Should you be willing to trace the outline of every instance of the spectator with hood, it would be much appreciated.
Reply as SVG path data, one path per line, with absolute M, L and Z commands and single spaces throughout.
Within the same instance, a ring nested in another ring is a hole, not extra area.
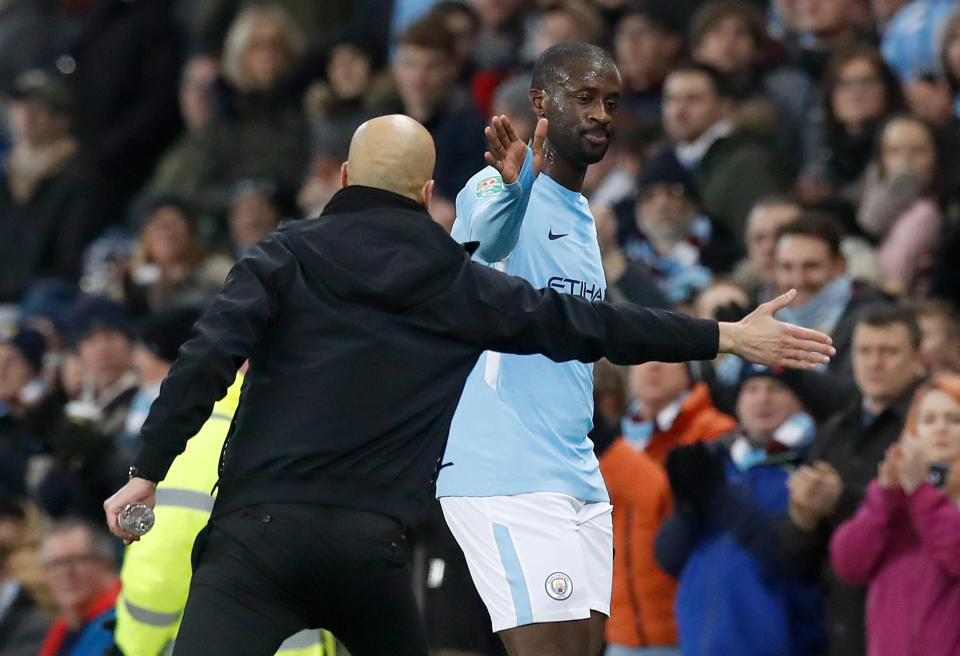
M 743 368 L 736 406 L 738 427 L 718 441 L 677 447 L 667 456 L 666 467 L 675 506 L 674 514 L 663 523 L 656 540 L 656 559 L 665 571 L 679 580 L 675 612 L 682 655 L 759 655 L 805 656 L 822 652 L 826 636 L 820 600 L 815 578 L 804 579 L 793 572 L 778 545 L 778 519 L 788 506 L 787 476 L 814 439 L 815 424 L 804 403 L 811 381 L 801 373 L 749 364 Z
M 956 486 L 960 472 L 955 464 L 960 456 L 960 377 L 942 374 L 920 389 L 914 399 L 903 435 L 887 452 L 857 514 L 839 527 L 831 540 L 832 565 L 838 576 L 851 585 L 868 586 L 866 627 L 868 656 L 900 656 L 908 653 L 929 656 L 950 656 L 960 652 L 960 542 L 960 490 Z

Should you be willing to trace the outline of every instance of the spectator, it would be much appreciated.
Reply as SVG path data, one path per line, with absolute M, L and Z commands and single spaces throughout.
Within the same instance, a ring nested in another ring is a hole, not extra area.
M 306 104 L 312 137 L 313 148 L 322 152 L 345 151 L 349 144 L 349 136 L 364 121 L 374 115 L 374 108 L 385 100 L 390 91 L 391 84 L 389 77 L 375 69 L 374 56 L 369 46 L 360 40 L 344 36 L 331 46 L 326 63 L 326 81 L 316 83 L 307 91 Z
M 820 80 L 833 53 L 852 46 L 862 41 L 869 17 L 869 8 L 867 0 L 807 0 L 795 3 L 797 27 L 811 36 L 809 46 L 794 55 L 801 68 L 815 81 Z
M 120 462 L 132 462 L 139 446 L 139 433 L 153 402 L 159 394 L 160 386 L 177 356 L 181 345 L 189 339 L 193 324 L 199 317 L 199 311 L 194 308 L 173 308 L 149 316 L 140 323 L 137 342 L 133 350 L 132 361 L 140 380 L 138 391 L 132 400 L 123 431 L 117 438 L 117 457 Z
M 200 184 L 211 164 L 205 161 L 207 147 L 204 141 L 208 136 L 206 131 L 213 117 L 213 108 L 211 104 L 211 93 L 220 68 L 218 59 L 211 55 L 202 53 L 190 57 L 184 66 L 180 81 L 179 94 L 180 113 L 185 129 L 175 143 L 163 153 L 148 185 L 149 190 L 158 193 L 173 193 L 186 197 L 197 197 L 200 192 Z
M 476 43 L 480 26 L 480 17 L 472 4 L 459 0 L 443 0 L 433 5 L 425 18 L 441 23 L 454 40 L 456 57 L 458 65 L 458 81 L 463 84 L 469 82 L 474 72 L 474 64 Z
M 140 236 L 123 283 L 126 309 L 132 314 L 138 316 L 176 306 L 200 306 L 213 297 L 225 279 L 231 263 L 226 257 L 205 253 L 196 236 L 196 221 L 191 207 L 180 198 L 168 194 L 146 198 L 135 210 L 135 221 L 140 224 Z
M 862 191 L 864 173 L 873 151 L 878 130 L 886 118 L 898 111 L 902 105 L 900 86 L 895 76 L 876 50 L 868 46 L 859 46 L 840 52 L 832 58 L 824 80 L 824 131 L 826 142 L 824 174 L 835 198 L 853 208 L 858 207 Z
M 79 357 L 72 367 L 64 366 L 64 387 L 67 398 L 76 397 L 64 406 L 50 438 L 53 464 L 33 490 L 42 509 L 55 518 L 74 513 L 98 522 L 102 518 L 102 499 L 108 497 L 110 488 L 123 483 L 126 466 L 117 457 L 115 441 L 124 428 L 131 403 L 139 388 L 139 379 L 133 368 L 133 327 L 122 307 L 104 297 L 82 296 L 75 302 L 71 312 L 71 323 Z
M 759 199 L 748 214 L 746 226 L 746 239 L 747 257 L 737 266 L 734 277 L 749 290 L 751 299 L 756 304 L 768 301 L 777 294 L 776 275 L 776 249 L 777 233 L 780 228 L 798 217 L 802 210 L 800 205 L 786 196 L 773 196 Z
M 237 186 L 229 220 L 233 253 L 238 259 L 249 248 L 277 229 L 282 221 L 299 219 L 298 209 L 291 194 L 274 182 L 266 179 L 243 180 Z
M 677 68 L 668 76 L 665 86 L 663 117 L 664 128 L 673 141 L 676 157 L 693 175 L 703 202 L 703 209 L 722 223 L 730 233 L 741 236 L 748 213 L 756 200 L 764 196 L 785 191 L 785 184 L 773 151 L 754 136 L 735 125 L 733 121 L 735 102 L 723 77 L 714 68 L 700 64 L 689 64 Z
M 840 249 L 841 242 L 839 229 L 829 216 L 816 213 L 805 213 L 778 229 L 776 240 L 775 275 L 778 294 L 795 288 L 798 292 L 794 303 L 779 314 L 783 320 L 806 327 L 821 330 L 832 336 L 838 354 L 829 363 L 828 371 L 846 379 L 851 375 L 851 343 L 858 310 L 867 304 L 881 300 L 883 295 L 866 284 L 851 278 L 846 272 L 847 263 Z
M 734 428 L 735 420 L 714 408 L 705 384 L 693 382 L 686 364 L 650 362 L 630 368 L 630 378 L 633 400 L 622 423 L 622 436 L 610 446 L 599 461 L 614 508 L 614 579 L 611 602 L 611 612 L 606 631 L 609 656 L 620 654 L 675 654 L 677 641 L 673 612 L 675 582 L 658 567 L 653 557 L 653 542 L 660 523 L 670 515 L 672 505 L 663 461 L 668 451 L 675 446 L 714 439 Z
M 882 656 L 915 653 L 933 656 L 947 656 L 960 652 L 960 625 L 955 621 L 960 613 L 960 511 L 960 496 L 945 491 L 949 469 L 960 456 L 960 377 L 940 375 L 915 396 L 902 439 L 887 452 L 857 514 L 838 528 L 831 541 L 832 562 L 838 576 L 852 586 L 868 586 L 866 627 L 868 656 Z
M 810 459 L 816 465 L 802 467 L 791 476 L 789 518 L 781 535 L 789 559 L 800 569 L 811 572 L 819 570 L 826 590 L 831 654 L 835 656 L 865 654 L 864 627 L 865 595 L 863 589 L 849 586 L 840 581 L 830 568 L 826 549 L 832 533 L 841 523 L 854 515 L 887 449 L 900 437 L 912 396 L 924 374 L 920 350 L 921 333 L 912 312 L 896 306 L 878 305 L 865 309 L 857 321 L 853 337 L 853 370 L 858 392 L 856 399 L 821 428 L 811 448 Z
M 663 84 L 670 70 L 677 62 L 683 46 L 683 18 L 673 3 L 666 3 L 655 0 L 644 0 L 640 2 L 628 4 L 616 25 L 614 37 L 614 53 L 623 81 L 622 107 L 624 111 L 642 119 L 659 120 L 662 113 Z
M 41 558 L 60 613 L 47 633 L 38 656 L 87 656 L 100 653 L 113 644 L 112 632 L 108 626 L 115 614 L 115 602 L 121 588 L 114 561 L 114 546 L 112 538 L 96 525 L 71 519 L 56 525 L 45 535 L 41 547 Z
M 627 301 L 648 307 L 667 309 L 673 307 L 643 262 L 628 259 L 618 241 L 619 233 L 624 232 L 619 229 L 617 217 L 612 207 L 602 205 L 591 208 L 594 214 L 605 277 L 607 281 L 606 299 L 620 301 Z
M 302 34 L 286 12 L 278 6 L 249 6 L 240 13 L 232 25 L 225 41 L 222 62 L 224 77 L 215 85 L 216 111 L 210 129 L 207 158 L 212 167 L 203 178 L 203 186 L 220 201 L 222 210 L 226 211 L 235 182 L 246 177 L 265 175 L 282 182 L 290 188 L 297 188 L 306 173 L 309 161 L 309 131 L 302 105 L 303 88 L 294 72 L 301 61 L 305 46 Z
M 765 61 L 765 50 L 769 42 L 763 17 L 758 8 L 744 0 L 717 0 L 702 5 L 691 21 L 690 44 L 694 60 L 714 67 L 728 77 L 734 93 L 741 103 L 738 112 L 738 122 L 772 136 L 779 152 L 790 155 L 789 162 L 794 174 L 813 153 L 808 151 L 813 147 L 804 136 L 811 132 L 810 117 L 816 102 L 816 93 L 807 76 L 797 70 Z
M 533 27 L 525 42 L 525 60 L 531 64 L 548 48 L 563 42 L 582 42 L 596 44 L 603 42 L 605 27 L 602 18 L 596 9 L 580 0 L 562 0 L 545 7 L 534 20 Z
M 860 227 L 879 242 L 879 260 L 889 288 L 908 293 L 924 292 L 928 286 L 924 278 L 932 266 L 941 230 L 942 216 L 936 199 L 938 162 L 935 134 L 924 122 L 913 118 L 901 116 L 890 119 L 880 132 L 879 153 L 867 171 L 863 198 L 857 216 Z
M 473 0 L 472 4 L 479 17 L 479 28 L 475 49 L 475 63 L 479 71 L 500 72 L 513 70 L 517 66 L 522 46 L 523 36 L 524 13 L 528 3 L 524 0 Z
M 40 377 L 45 349 L 45 339 L 39 332 L 26 328 L 21 328 L 13 336 L 0 342 L 0 491 L 19 495 L 25 492 L 24 478 L 28 457 L 38 450 L 36 441 L 30 431 L 31 423 L 29 415 L 44 391 L 44 386 Z
M 121 216 L 123 206 L 147 180 L 159 156 L 175 138 L 180 128 L 177 107 L 177 84 L 180 68 L 181 39 L 172 19 L 171 3 L 167 0 L 95 0 L 67 3 L 74 24 L 70 44 L 56 60 L 57 69 L 68 77 L 75 102 L 75 126 L 84 162 L 94 171 L 109 181 L 112 203 L 106 213 L 108 220 L 115 221 Z
M 627 258 L 642 264 L 649 277 L 655 281 L 668 300 L 673 305 L 690 302 L 710 281 L 714 272 L 729 270 L 739 253 L 736 243 L 723 226 L 700 212 L 700 200 L 689 174 L 668 150 L 647 165 L 639 177 L 637 198 L 623 201 L 613 208 L 623 218 L 618 218 L 619 224 L 632 223 L 633 230 L 626 236 L 622 247 Z
M 701 444 L 677 447 L 668 455 L 666 468 L 674 498 L 675 512 L 664 523 L 656 539 L 656 559 L 666 572 L 679 579 L 675 614 L 683 655 L 770 654 L 802 656 L 821 653 L 826 641 L 821 602 L 815 580 L 803 579 L 790 570 L 777 546 L 778 518 L 788 505 L 787 474 L 814 438 L 814 422 L 802 403 L 810 383 L 801 372 L 776 370 L 749 364 L 743 369 L 737 403 L 738 428 L 707 447 Z
M 483 121 L 466 96 L 456 93 L 455 82 L 454 40 L 441 26 L 426 20 L 412 25 L 400 38 L 393 68 L 399 96 L 395 103 L 387 107 L 385 111 L 405 114 L 421 122 L 430 132 L 435 142 L 437 158 L 434 176 L 437 194 L 451 203 L 461 188 L 471 176 L 484 166 L 483 154 L 486 149 Z
M 4 492 L 0 492 L 0 598 L 3 602 L 0 606 L 0 652 L 6 656 L 36 656 L 51 622 L 50 616 L 39 607 L 34 597 L 18 576 L 12 561 L 14 556 L 23 549 L 27 527 L 27 517 L 23 504 Z
M 4 162 L 0 180 L 0 258 L 4 263 L 4 274 L 0 279 L 0 302 L 15 302 L 33 279 L 40 276 L 58 276 L 75 280 L 80 274 L 80 254 L 84 246 L 95 237 L 106 221 L 98 204 L 100 193 L 92 178 L 84 172 L 79 162 L 77 141 L 71 134 L 71 99 L 65 84 L 53 74 L 34 69 L 18 77 L 13 89 L 8 121 L 13 140 L 12 149 Z
M 947 302 L 940 299 L 925 299 L 914 302 L 911 306 L 914 310 L 923 335 L 921 346 L 921 353 L 927 367 L 933 373 L 951 373 L 960 374 L 960 321 L 954 308 Z

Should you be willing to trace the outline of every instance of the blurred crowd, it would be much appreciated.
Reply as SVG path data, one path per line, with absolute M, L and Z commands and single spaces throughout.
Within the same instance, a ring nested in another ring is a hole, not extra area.
M 528 95 L 532 63 L 543 50 L 564 40 L 597 43 L 613 53 L 624 82 L 610 150 L 588 173 L 583 189 L 596 218 L 609 298 L 731 321 L 791 287 L 799 294 L 780 319 L 831 334 L 839 353 L 827 367 L 804 373 L 761 368 L 732 356 L 687 364 L 650 363 L 626 369 L 597 364 L 593 439 L 614 507 L 614 585 L 606 648 L 609 655 L 960 655 L 960 465 L 960 257 L 960 169 L 960 3 L 939 0 L 0 0 L 0 656 L 94 654 L 111 644 L 109 614 L 119 591 L 119 546 L 103 534 L 102 501 L 124 483 L 145 416 L 190 327 L 247 248 L 286 223 L 315 217 L 336 191 L 351 134 L 363 120 L 385 113 L 405 113 L 426 125 L 438 148 L 433 219 L 451 229 L 458 190 L 483 165 L 485 116 L 506 114 L 523 140 L 535 126 Z M 432 647 L 438 653 L 501 654 L 457 548 L 434 507 L 419 528 L 415 573 Z

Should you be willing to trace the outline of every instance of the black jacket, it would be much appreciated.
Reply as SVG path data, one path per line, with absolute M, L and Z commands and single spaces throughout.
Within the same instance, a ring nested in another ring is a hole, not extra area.
M 389 514 L 410 523 L 428 493 L 466 377 L 484 349 L 521 354 L 543 353 L 555 361 L 608 359 L 621 364 L 650 360 L 676 361 L 714 358 L 719 344 L 717 323 L 624 304 L 595 303 L 551 290 L 536 291 L 526 282 L 477 263 L 414 201 L 379 189 L 351 186 L 337 193 L 319 218 L 295 223 L 263 240 L 233 268 L 217 298 L 195 327 L 195 337 L 182 348 L 143 427 L 142 446 L 134 463 L 146 478 L 158 480 L 208 416 L 213 402 L 224 394 L 244 359 L 251 358 L 239 407 L 222 455 L 217 513 L 259 502 L 283 500 L 340 505 Z

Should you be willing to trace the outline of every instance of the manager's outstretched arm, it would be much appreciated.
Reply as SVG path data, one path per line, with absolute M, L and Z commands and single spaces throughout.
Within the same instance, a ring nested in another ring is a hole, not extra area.
M 793 301 L 796 292 L 791 291 L 759 307 L 739 322 L 731 323 L 691 318 L 678 313 L 650 309 L 627 303 L 594 302 L 550 289 L 536 290 L 522 279 L 470 262 L 463 269 L 450 294 L 443 301 L 447 306 L 444 311 L 457 318 L 455 330 L 460 338 L 490 350 L 521 354 L 541 353 L 556 361 L 579 360 L 587 363 L 605 357 L 617 364 L 633 364 L 648 361 L 672 362 L 712 359 L 720 352 L 735 353 L 748 360 L 765 365 L 809 369 L 824 363 L 835 353 L 829 337 L 821 333 L 784 323 L 774 318 L 772 314 Z

